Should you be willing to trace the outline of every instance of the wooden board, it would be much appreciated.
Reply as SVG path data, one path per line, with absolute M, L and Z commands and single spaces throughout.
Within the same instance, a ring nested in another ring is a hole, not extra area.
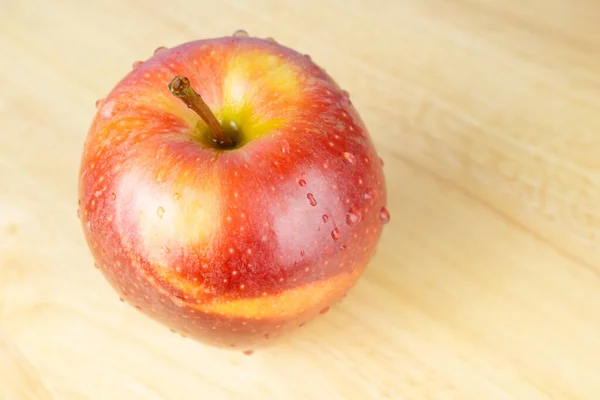
M 600 3 L 595 0 L 354 0 L 152 1 L 0 0 L 0 399 L 387 399 L 600 399 L 600 67 Z M 282 43 L 311 55 L 348 91 L 367 124 L 385 164 L 392 222 L 387 226 L 376 256 L 361 280 L 344 302 L 282 343 L 249 356 L 207 347 L 178 337 L 121 302 L 94 268 L 76 217 L 76 182 L 81 148 L 98 99 L 105 95 L 137 59 L 146 59 L 158 45 L 171 46 L 194 39 L 232 34 L 239 27 L 261 37 L 272 36 Z

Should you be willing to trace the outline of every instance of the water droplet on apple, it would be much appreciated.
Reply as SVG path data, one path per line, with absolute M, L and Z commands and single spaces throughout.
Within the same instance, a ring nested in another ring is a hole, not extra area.
M 243 354 L 249 356 L 253 354 L 255 352 L 252 350 L 246 350 L 248 351 L 244 351 Z
M 180 193 L 176 192 L 173 195 L 174 200 L 179 200 L 180 198 Z
M 301 250 L 300 253 L 301 256 L 304 256 L 305 255 L 305 251 L 303 250 Z
M 169 254 L 171 251 L 169 247 L 165 245 L 164 247 L 163 245 L 163 249 L 164 253 Z
M 155 56 L 168 50 L 169 49 L 163 46 L 160 46 L 155 49 L 154 54 Z
M 330 308 L 331 307 L 323 307 L 325 308 L 321 309 L 319 313 L 322 314 L 324 314 L 328 312 Z
M 304 56 L 306 60 L 310 61 L 312 60 L 310 55 L 306 54 Z
M 114 101 L 110 101 L 106 103 L 102 102 L 102 109 L 100 112 L 101 116 L 105 118 L 109 118 L 112 117 L 114 108 L 115 107 L 115 103 Z
M 381 166 L 384 166 L 384 160 L 380 157 L 379 156 L 379 161 Z
M 78 207 L 77 212 L 77 218 L 80 219 L 80 210 Z
M 307 182 L 305 182 L 307 181 L 303 179 L 299 179 L 298 182 L 299 185 L 303 187 L 304 186 L 305 186 Z
M 119 300 L 122 302 L 126 301 L 124 300 L 123 297 L 119 297 Z
M 139 67 L 143 62 L 141 61 L 136 61 L 132 64 L 132 68 L 135 69 Z
M 343 100 L 349 104 L 352 104 L 352 100 L 350 99 L 350 95 L 348 91 L 344 90 L 342 90 L 342 92 Z M 351 126 L 350 129 L 352 131 L 355 129 Z
M 105 99 L 99 99 L 95 102 L 95 106 L 98 110 L 102 104 L 104 100 Z
M 165 211 L 163 207 L 161 206 L 160 205 L 157 209 L 157 216 L 162 219 L 164 215 Z
M 355 164 L 355 162 L 356 160 L 354 155 L 350 153 L 346 152 L 344 152 L 343 155 L 344 162 L 348 164 Z
M 379 217 L 381 221 L 383 224 L 387 224 L 390 220 L 390 214 L 387 208 L 385 207 L 386 206 L 382 207 L 379 213 Z
M 323 214 L 322 217 L 323 222 L 326 223 L 328 221 L 329 217 L 327 214 Z
M 269 339 L 270 337 L 269 333 L 265 333 L 267 334 L 264 334 L 264 339 Z
M 281 143 L 281 150 L 283 154 L 289 153 L 290 147 L 289 142 L 285 139 L 283 139 Z
M 234 37 L 243 38 L 249 37 L 249 36 L 248 32 L 242 29 L 235 31 L 233 35 Z
M 311 206 L 316 206 L 317 204 L 317 202 L 312 193 L 308 193 L 307 196 L 308 199 Z
M 96 262 L 94 262 L 94 267 L 97 269 L 99 269 L 99 264 Z
M 267 37 L 265 40 L 272 44 L 276 45 L 278 44 L 276 40 L 275 39 L 271 37 Z
M 113 201 L 116 200 L 116 194 L 113 192 L 111 192 L 111 198 Z
M 375 198 L 376 194 L 375 190 L 371 189 L 364 193 L 363 198 L 366 200 L 372 200 Z
M 334 241 L 336 241 L 340 239 L 340 232 L 338 228 L 334 228 L 331 233 L 331 235 Z
M 353 207 L 347 212 L 346 217 L 346 223 L 351 226 L 353 226 L 357 224 L 361 221 L 362 217 L 362 213 L 357 207 Z

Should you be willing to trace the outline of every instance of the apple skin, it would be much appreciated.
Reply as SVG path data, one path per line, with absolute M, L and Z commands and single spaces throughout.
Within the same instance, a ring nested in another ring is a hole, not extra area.
M 341 299 L 355 285 L 373 255 L 389 213 L 386 209 L 386 190 L 382 166 L 366 127 L 347 96 L 327 73 L 305 56 L 269 40 L 236 35 L 186 43 L 170 49 L 159 48 L 152 57 L 134 67 L 99 105 L 84 145 L 79 176 L 79 215 L 85 238 L 98 268 L 122 299 L 156 320 L 187 337 L 218 347 L 260 347 L 306 323 Z M 168 84 L 175 75 L 186 76 L 224 126 L 237 127 L 241 141 L 235 149 L 220 149 L 209 143 L 210 131 L 197 115 L 169 92 Z

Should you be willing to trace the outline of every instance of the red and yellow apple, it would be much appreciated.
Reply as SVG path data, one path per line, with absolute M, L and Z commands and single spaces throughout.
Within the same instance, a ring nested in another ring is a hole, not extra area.
M 195 41 L 169 49 L 159 48 L 151 58 L 136 65 L 99 104 L 84 146 L 79 179 L 80 218 L 87 243 L 99 269 L 124 300 L 179 333 L 216 346 L 258 346 L 307 322 L 343 297 L 358 280 L 373 255 L 385 222 L 389 220 L 382 166 L 366 127 L 347 96 L 327 73 L 307 57 L 268 39 L 253 38 L 239 32 L 235 36 Z

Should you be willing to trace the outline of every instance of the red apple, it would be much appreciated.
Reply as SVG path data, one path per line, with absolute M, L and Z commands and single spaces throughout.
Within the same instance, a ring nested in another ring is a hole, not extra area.
M 80 217 L 86 239 L 98 267 L 124 300 L 177 332 L 216 346 L 259 346 L 311 320 L 341 298 L 359 279 L 375 250 L 384 224 L 389 220 L 383 170 L 366 127 L 347 96 L 327 73 L 307 57 L 268 39 L 253 38 L 241 32 L 229 37 L 195 41 L 169 49 L 159 48 L 149 60 L 137 64 L 99 105 L 84 146 L 79 179 Z

